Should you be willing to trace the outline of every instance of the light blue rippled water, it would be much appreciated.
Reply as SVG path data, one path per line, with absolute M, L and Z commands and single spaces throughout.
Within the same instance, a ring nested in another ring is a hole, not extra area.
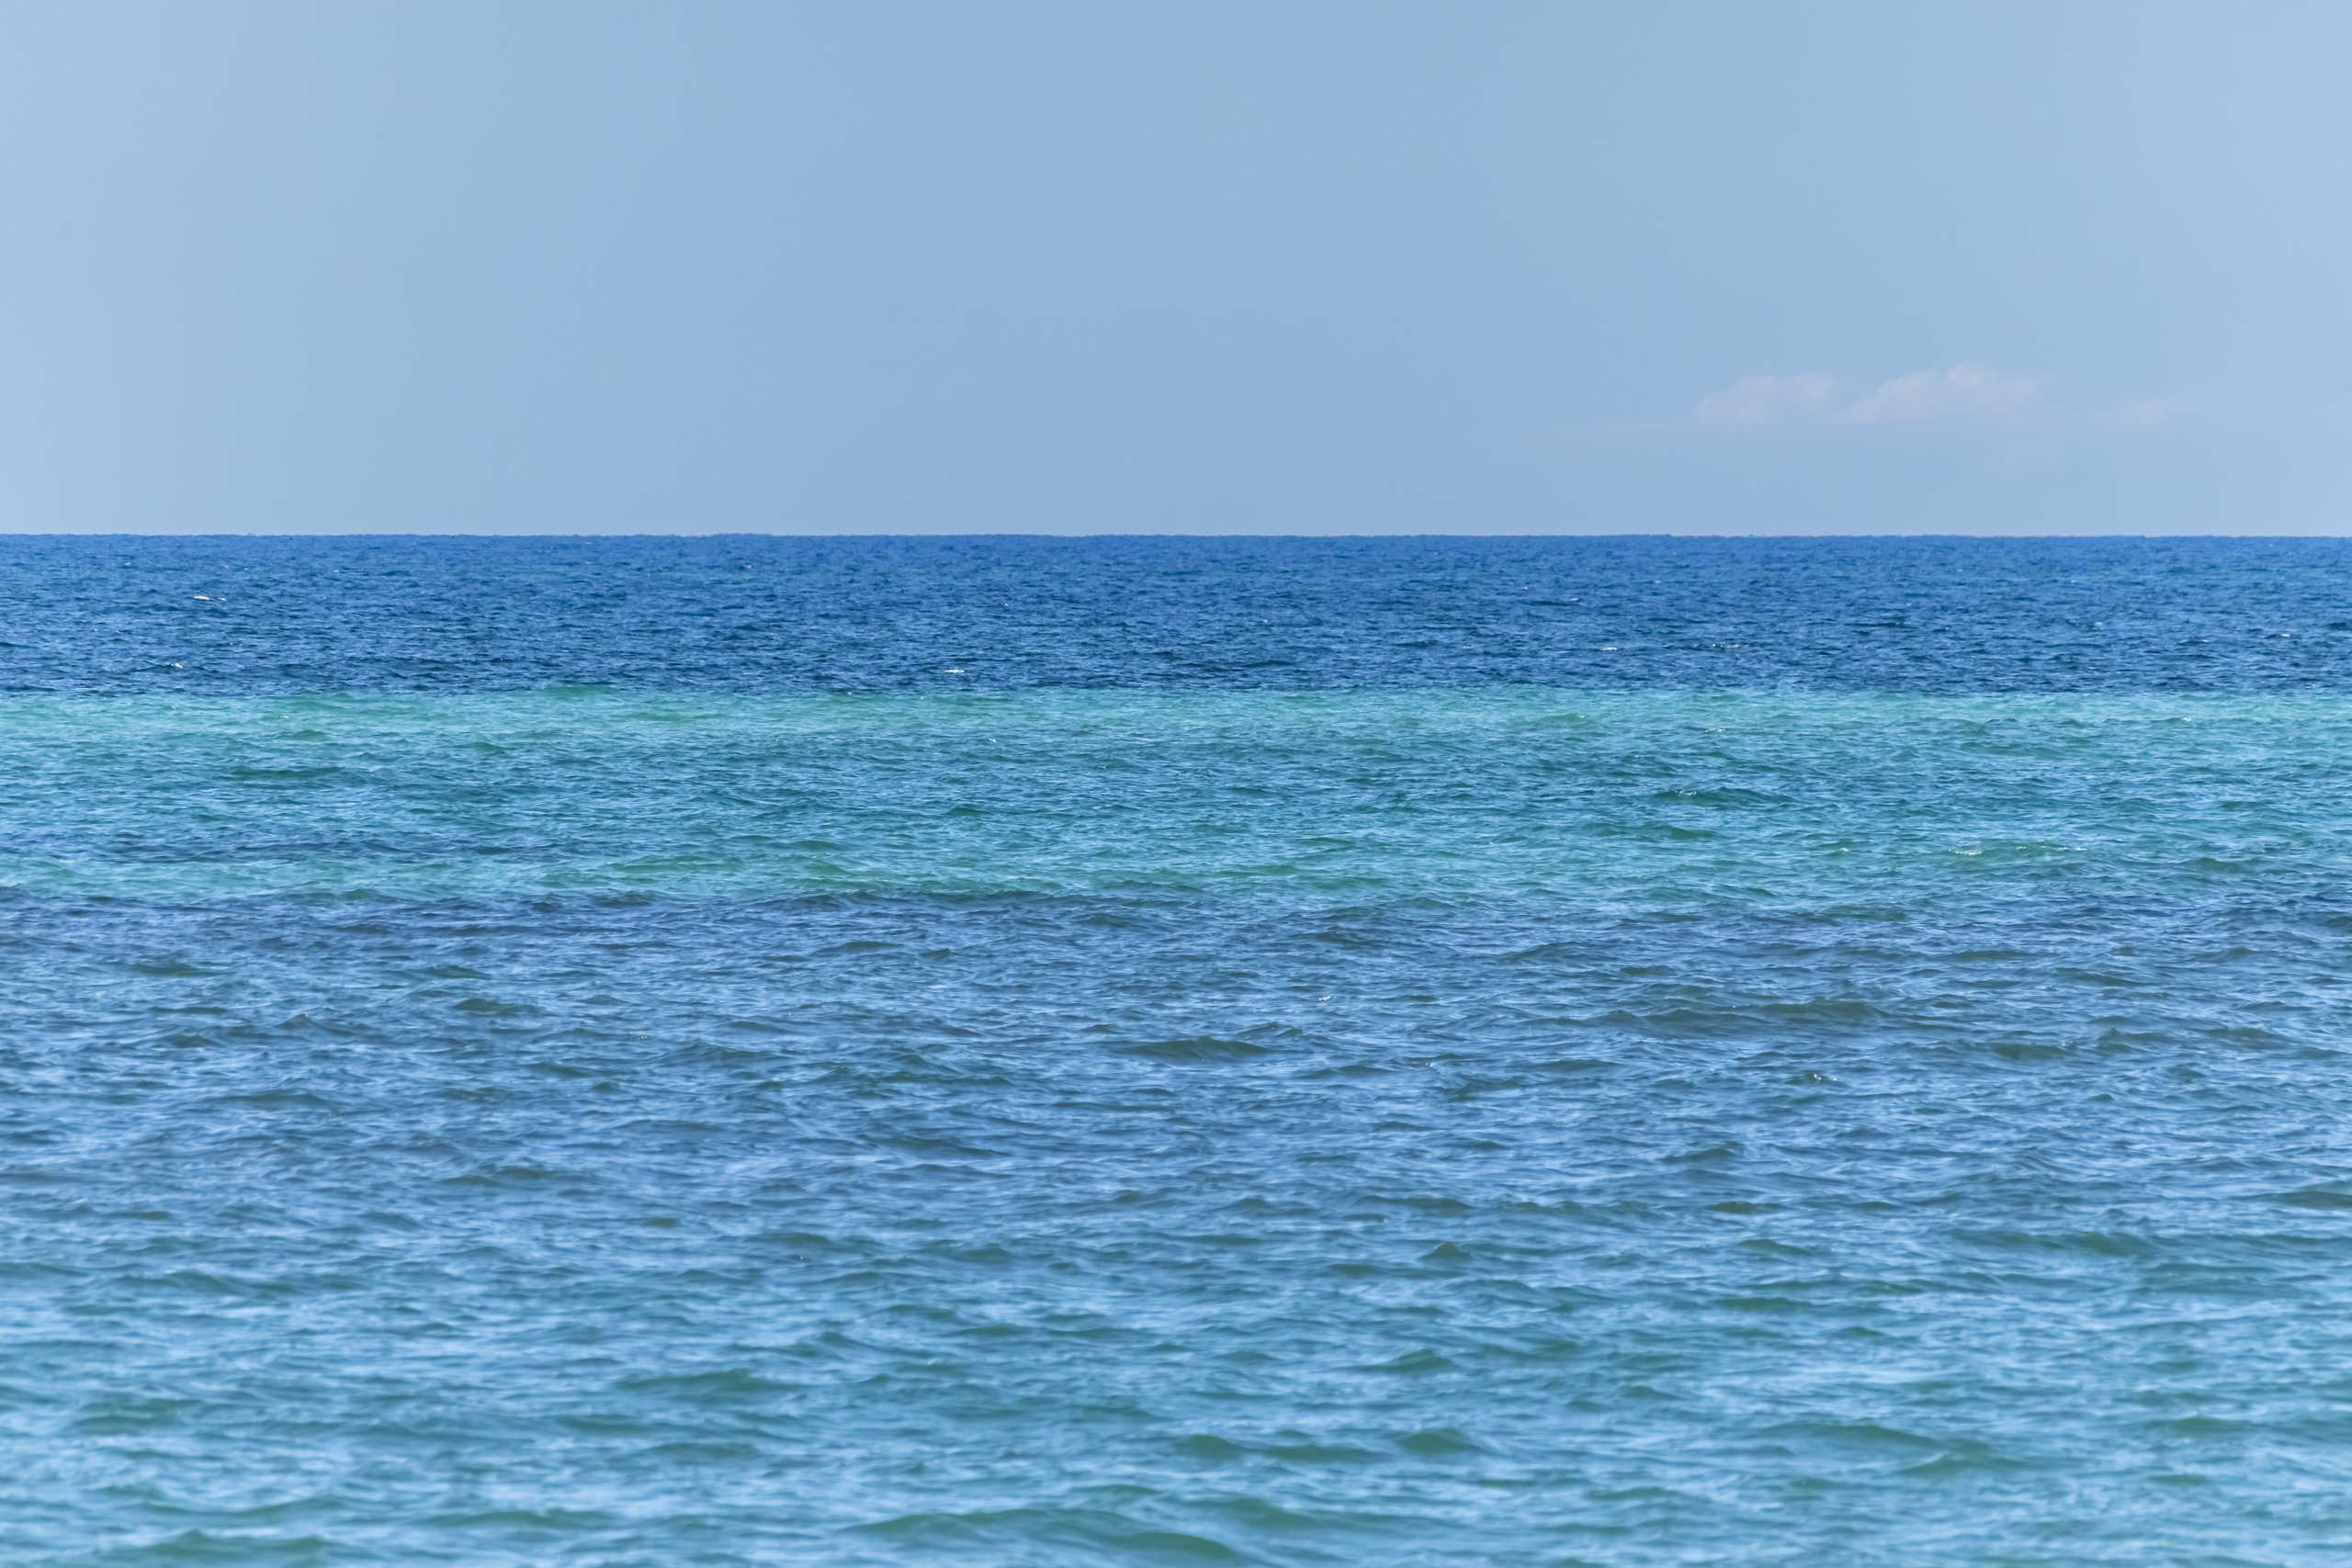
M 2352 1551 L 2352 706 L 2330 661 L 2251 615 L 2231 682 L 2007 682 L 1955 632 L 1915 690 L 1789 677 L 1769 686 L 1393 680 L 1004 681 L 780 680 L 679 688 L 187 676 L 101 688 L 51 671 L 0 699 L 0 1560 L 30 1564 L 2335 1563 Z

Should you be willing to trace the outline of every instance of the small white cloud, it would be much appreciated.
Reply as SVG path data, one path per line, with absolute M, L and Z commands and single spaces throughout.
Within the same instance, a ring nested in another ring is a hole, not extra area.
M 2004 372 L 1970 361 L 1946 370 L 1912 372 L 1869 388 L 1826 372 L 1749 376 L 1699 400 L 1694 416 L 1700 426 L 1722 431 L 1805 427 L 1874 427 L 1971 424 L 2046 425 L 2064 422 L 2052 398 L 2054 379 Z
M 2048 404 L 2052 378 L 2003 373 L 1979 364 L 1964 362 L 1948 370 L 1914 372 L 1887 381 L 1842 409 L 1838 417 L 1853 423 L 2017 423 L 2036 421 L 2052 412 Z
M 1792 375 L 1750 375 L 1727 389 L 1701 399 L 1695 415 L 1700 424 L 1714 427 L 1753 429 L 1815 421 L 1832 415 L 1842 388 L 1841 379 L 1825 373 L 1814 372 Z

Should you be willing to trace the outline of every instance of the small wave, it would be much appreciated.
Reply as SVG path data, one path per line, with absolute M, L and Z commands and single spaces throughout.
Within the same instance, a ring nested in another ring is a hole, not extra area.
M 1112 1054 L 1172 1063 L 1206 1064 L 1239 1062 L 1272 1054 L 1265 1047 L 1245 1041 L 1202 1035 L 1179 1039 L 1111 1046 Z
M 1061 1507 L 1024 1507 L 962 1512 L 922 1512 L 851 1527 L 852 1532 L 886 1539 L 904 1548 L 933 1550 L 1015 1551 L 1040 1548 L 1073 1548 L 1091 1552 L 1181 1562 L 1237 1562 L 1247 1561 L 1240 1552 L 1216 1540 L 1185 1532 L 1153 1529 L 1107 1510 Z

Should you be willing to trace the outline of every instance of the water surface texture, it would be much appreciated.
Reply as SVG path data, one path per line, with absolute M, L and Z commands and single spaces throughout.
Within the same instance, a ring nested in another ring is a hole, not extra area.
M 0 704 L 0 1551 L 9 1564 L 2336 1563 L 2352 1551 L 2352 547 L 2330 541 L 13 540 Z

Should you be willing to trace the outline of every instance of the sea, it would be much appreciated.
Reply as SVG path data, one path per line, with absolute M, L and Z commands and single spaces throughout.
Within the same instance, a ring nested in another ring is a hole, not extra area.
M 2352 1560 L 2352 542 L 2262 539 L 16 537 L 0 541 L 0 1553 L 9 1565 L 2274 1565 Z

